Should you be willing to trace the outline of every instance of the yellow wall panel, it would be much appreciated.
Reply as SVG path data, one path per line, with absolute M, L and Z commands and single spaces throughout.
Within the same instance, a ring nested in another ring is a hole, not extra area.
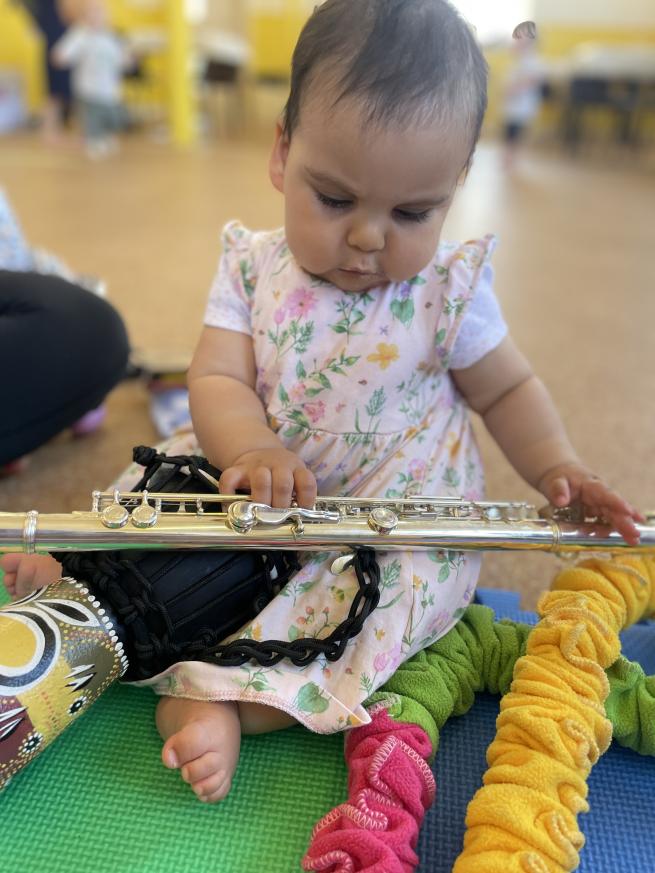
M 559 57 L 566 56 L 582 43 L 593 42 L 615 45 L 636 44 L 651 44 L 655 46 L 655 28 L 606 28 L 590 26 L 566 26 L 550 24 L 540 26 L 540 49 L 545 57 Z
M 24 84 L 24 95 L 28 109 L 33 112 L 41 105 L 45 91 L 45 72 L 43 68 L 43 50 L 42 41 L 36 29 L 32 26 L 30 16 L 19 6 L 9 0 L 0 0 L 0 68 L 15 71 L 22 77 Z
M 293 50 L 299 34 L 306 20 L 306 15 L 301 12 L 289 12 L 277 14 L 273 12 L 254 14 L 250 17 L 248 31 L 252 52 L 252 69 L 255 74 L 263 76 L 272 76 L 278 78 L 288 78 Z

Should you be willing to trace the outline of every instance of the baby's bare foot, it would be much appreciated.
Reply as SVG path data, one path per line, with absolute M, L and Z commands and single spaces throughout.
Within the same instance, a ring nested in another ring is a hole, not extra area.
M 211 803 L 223 800 L 229 792 L 239 756 L 241 732 L 237 704 L 230 702 L 209 702 L 172 698 L 163 698 L 157 709 L 157 723 L 161 734 L 166 740 L 162 750 L 162 758 L 164 765 L 171 769 L 180 769 L 183 780 L 188 783 L 202 802 Z
M 4 585 L 12 599 L 18 599 L 25 596 L 36 589 L 44 587 L 60 579 L 62 574 L 62 567 L 56 560 L 49 555 L 27 555 L 20 553 L 9 553 L 0 558 L 0 567 L 4 572 Z

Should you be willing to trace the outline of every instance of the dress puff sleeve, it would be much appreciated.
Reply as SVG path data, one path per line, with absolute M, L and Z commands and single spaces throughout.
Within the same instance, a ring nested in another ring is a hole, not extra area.
M 251 314 L 257 278 L 254 240 L 255 234 L 245 228 L 238 222 L 231 222 L 224 228 L 221 238 L 222 252 L 217 271 L 210 290 L 203 323 L 207 326 L 222 328 L 252 335 Z
M 468 286 L 468 303 L 457 325 L 449 360 L 450 369 L 462 369 L 472 366 L 500 344 L 509 331 L 494 291 L 494 270 L 489 260 L 497 242 L 492 236 L 485 239 L 464 245 L 469 251 L 469 257 L 459 265 L 461 272 L 464 286 Z M 471 251 L 475 254 L 470 258 Z

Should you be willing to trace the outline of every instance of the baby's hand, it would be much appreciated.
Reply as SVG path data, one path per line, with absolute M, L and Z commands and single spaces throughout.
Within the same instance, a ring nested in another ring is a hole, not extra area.
M 235 460 L 233 464 L 222 473 L 219 482 L 221 493 L 232 493 L 238 488 L 250 489 L 253 500 L 276 507 L 285 508 L 290 506 L 293 495 L 300 506 L 310 508 L 314 505 L 317 493 L 317 484 L 314 476 L 299 457 L 288 450 L 280 448 L 246 452 Z
M 44 587 L 61 578 L 62 574 L 62 567 L 56 560 L 49 555 L 27 555 L 20 553 L 7 553 L 0 558 L 0 567 L 4 572 L 4 585 L 12 599 L 22 598 L 34 590 Z
M 645 518 L 601 479 L 579 463 L 565 463 L 550 469 L 538 483 L 537 488 L 549 501 L 554 506 L 560 508 L 575 503 L 581 504 L 591 515 L 601 516 L 618 531 L 629 544 L 636 545 L 639 541 L 639 533 L 636 528 L 635 521 L 644 522 Z

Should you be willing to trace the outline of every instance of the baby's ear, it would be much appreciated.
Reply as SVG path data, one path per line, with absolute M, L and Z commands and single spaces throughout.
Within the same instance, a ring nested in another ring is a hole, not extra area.
M 276 123 L 275 138 L 269 161 L 269 176 L 273 185 L 278 191 L 283 192 L 284 188 L 284 177 L 287 159 L 290 145 L 288 136 L 284 131 L 281 120 Z

